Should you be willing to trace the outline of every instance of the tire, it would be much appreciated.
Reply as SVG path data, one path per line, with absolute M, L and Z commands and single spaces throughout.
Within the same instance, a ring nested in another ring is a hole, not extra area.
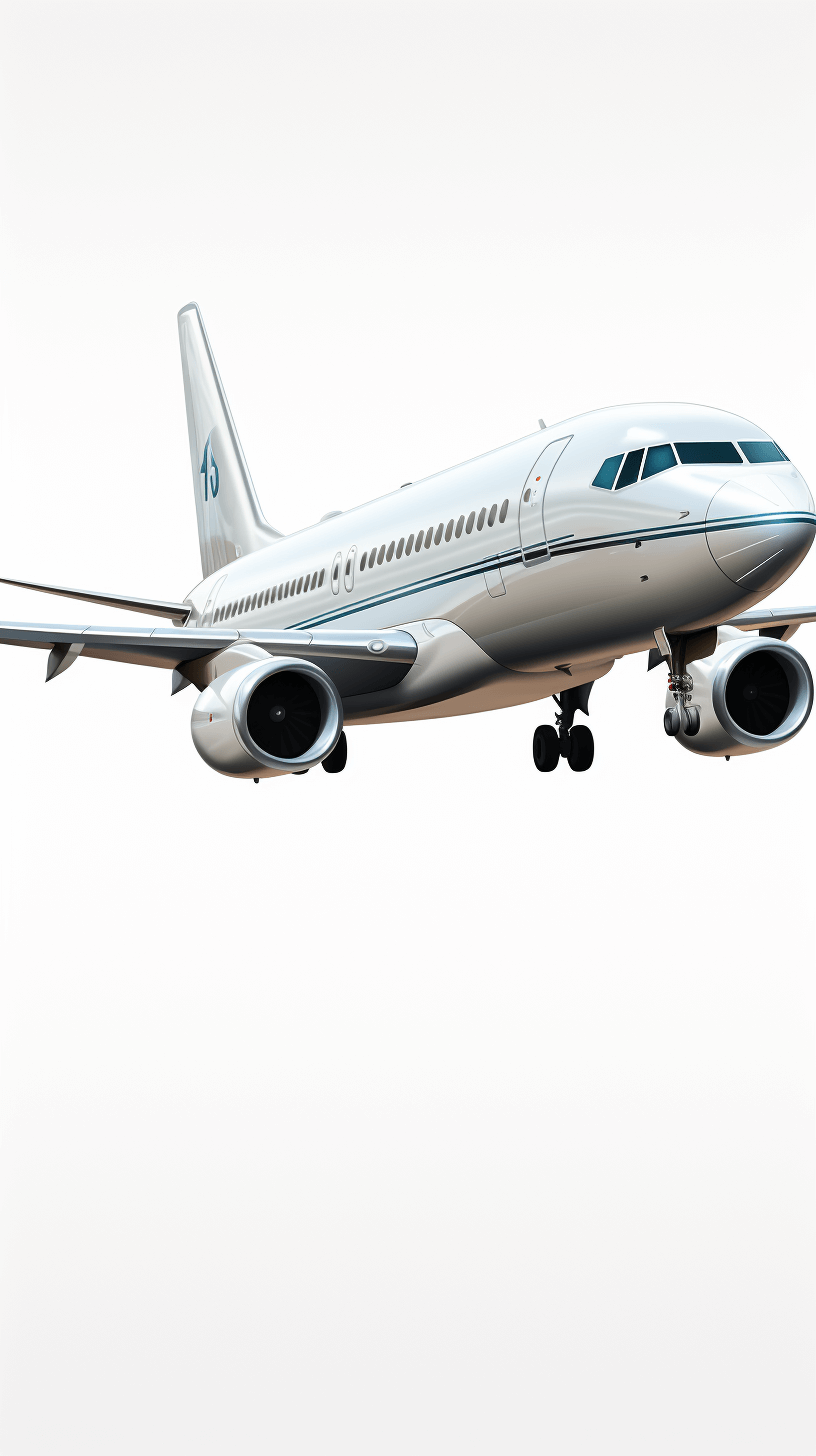
M 322 760 L 322 767 L 328 773 L 338 773 L 343 771 L 347 762 L 347 742 L 345 732 L 341 731 L 338 741 L 331 753 Z
M 667 708 L 664 713 L 663 722 L 664 730 L 668 736 L 676 736 L 680 728 L 680 717 L 679 710 L 676 706 L 672 708 Z
M 535 731 L 533 737 L 533 757 L 536 768 L 541 772 L 551 772 L 556 768 L 560 759 L 560 747 L 558 733 L 552 725 L 540 725 Z
M 695 705 L 685 709 L 684 731 L 687 736 L 696 736 L 700 729 L 701 721 L 699 709 Z
M 569 735 L 569 747 L 568 762 L 571 769 L 576 772 L 584 772 L 591 766 L 594 758 L 594 740 L 591 730 L 582 724 L 572 728 Z

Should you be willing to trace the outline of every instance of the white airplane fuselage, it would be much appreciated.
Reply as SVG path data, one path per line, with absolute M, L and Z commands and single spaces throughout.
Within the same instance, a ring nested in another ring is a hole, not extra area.
M 188 595 L 191 625 L 229 627 L 249 636 L 262 629 L 407 628 L 419 643 L 416 663 L 395 688 L 343 701 L 347 723 L 478 711 L 533 700 L 603 675 L 618 657 L 653 647 L 655 629 L 690 632 L 752 607 L 792 573 L 809 550 L 816 528 L 813 499 L 801 475 L 787 458 L 751 464 L 738 442 L 772 443 L 766 433 L 739 416 L 702 406 L 647 404 L 612 407 L 573 418 L 280 539 L 213 572 Z M 594 483 L 604 460 L 671 444 L 674 463 L 645 478 L 612 488 Z M 725 463 L 683 464 L 674 446 L 685 442 L 729 442 L 735 458 Z

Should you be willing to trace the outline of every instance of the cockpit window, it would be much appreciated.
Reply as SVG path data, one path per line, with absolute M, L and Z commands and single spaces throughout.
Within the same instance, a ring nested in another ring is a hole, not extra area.
M 644 449 L 637 450 L 628 452 L 626 459 L 616 484 L 618 490 L 636 483 L 639 474 L 641 462 L 644 454 Z
M 697 465 L 716 464 L 741 464 L 742 460 L 733 442 L 718 441 L 701 443 L 675 442 L 675 447 L 681 464 Z
M 773 441 L 739 441 L 739 446 L 749 463 L 766 463 L 789 459 Z
M 642 473 L 642 480 L 674 467 L 677 463 L 672 445 L 668 444 L 648 448 L 647 456 Z
M 623 454 L 619 454 L 605 460 L 592 483 L 593 486 L 611 490 L 614 485 L 617 474 L 623 458 Z

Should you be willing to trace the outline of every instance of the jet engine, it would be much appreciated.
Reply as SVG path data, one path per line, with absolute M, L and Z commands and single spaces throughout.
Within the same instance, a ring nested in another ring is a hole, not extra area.
M 320 763 L 335 747 L 343 726 L 342 704 L 334 684 L 324 671 L 308 661 L 276 656 L 260 662 L 246 662 L 216 677 L 199 695 L 192 714 L 191 731 L 195 747 L 208 766 L 228 776 L 244 778 L 270 777 L 285 773 L 302 772 Z
M 770 638 L 747 637 L 736 629 L 718 629 L 719 644 L 711 657 L 690 663 L 688 670 L 694 682 L 689 706 L 698 708 L 701 727 L 693 736 L 682 730 L 675 736 L 689 751 L 708 756 L 738 756 L 773 748 L 793 738 L 806 723 L 813 703 L 814 689 L 808 664 L 798 651 L 785 642 Z M 666 699 L 667 708 L 672 708 L 674 700 L 670 691 Z

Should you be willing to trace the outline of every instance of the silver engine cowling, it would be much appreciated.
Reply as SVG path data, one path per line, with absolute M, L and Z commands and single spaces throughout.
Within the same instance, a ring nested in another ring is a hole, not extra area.
M 201 692 L 193 709 L 191 731 L 196 750 L 209 766 L 222 774 L 243 778 L 269 777 L 309 769 L 322 761 L 336 745 L 343 727 L 342 703 L 329 676 L 313 663 L 292 658 L 274 657 L 264 661 L 243 663 L 217 677 Z
M 693 737 L 681 730 L 676 739 L 689 751 L 708 756 L 736 756 L 767 750 L 789 741 L 801 730 L 810 715 L 814 692 L 810 669 L 801 654 L 787 643 L 770 638 L 747 637 L 736 629 L 718 629 L 719 644 L 712 656 L 689 664 L 688 671 L 694 681 L 690 705 L 700 710 L 700 729 Z M 674 701 L 670 691 L 665 699 L 668 709 Z

